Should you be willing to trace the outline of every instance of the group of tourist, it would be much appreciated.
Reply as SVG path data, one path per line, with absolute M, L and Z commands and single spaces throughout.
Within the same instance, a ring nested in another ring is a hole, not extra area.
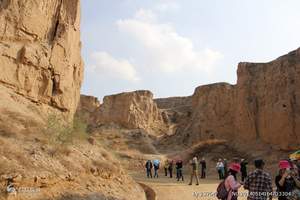
M 164 168 L 165 176 L 170 176 L 168 177 L 173 178 L 173 174 L 174 168 L 175 166 L 176 171 L 176 175 L 177 181 L 181 180 L 184 181 L 183 171 L 183 161 L 180 159 L 179 159 L 175 161 L 173 160 L 166 160 L 164 163 Z M 154 161 L 148 160 L 145 165 L 147 176 L 147 178 L 152 178 L 152 171 L 154 168 L 154 178 L 158 178 L 158 170 L 160 167 L 160 162 L 157 160 L 152 160 Z
M 258 159 L 254 161 L 255 170 L 247 176 L 241 177 L 245 180 L 240 182 L 237 179 L 237 174 L 242 171 L 240 163 L 234 162 L 229 166 L 228 175 L 223 182 L 221 182 L 218 188 L 218 195 L 223 196 L 220 194 L 227 194 L 223 197 L 227 198 L 219 198 L 221 199 L 234 200 L 238 198 L 238 189 L 243 186 L 247 190 L 249 191 L 248 196 L 248 200 L 263 200 L 272 199 L 273 196 L 277 196 L 279 200 L 300 200 L 300 179 L 299 175 L 300 165 L 300 161 L 282 160 L 279 163 L 279 173 L 275 179 L 275 184 L 277 188 L 276 192 L 273 191 L 272 186 L 272 179 L 269 173 L 264 170 L 265 163 L 262 159 Z M 224 189 L 222 193 L 222 185 Z
M 275 194 L 272 188 L 272 179 L 269 173 L 264 170 L 265 162 L 261 159 L 256 159 L 254 162 L 255 170 L 249 174 L 247 172 L 247 168 L 248 162 L 244 159 L 233 159 L 232 163 L 228 164 L 226 159 L 219 159 L 216 165 L 216 167 L 218 174 L 218 178 L 222 181 L 218 187 L 217 192 L 218 199 L 234 200 L 238 199 L 238 192 L 239 188 L 244 187 L 244 189 L 249 191 L 248 196 L 248 200 L 263 200 L 272 199 L 273 196 L 278 196 L 278 200 L 300 200 L 300 160 L 289 160 L 291 159 L 281 160 L 278 165 L 279 172 L 274 181 L 277 189 Z M 206 162 L 203 157 L 200 162 L 196 156 L 189 161 L 189 165 L 191 166 L 191 175 L 189 185 L 192 185 L 194 177 L 196 180 L 196 185 L 199 185 L 199 174 L 202 178 L 206 178 Z M 177 160 L 166 160 L 164 163 L 165 176 L 173 177 L 173 168 L 176 167 L 176 175 L 177 181 L 181 180 L 184 181 L 183 172 L 183 161 L 179 159 Z M 145 166 L 147 170 L 147 177 L 152 179 L 152 168 L 154 168 L 154 177 L 158 177 L 159 162 L 154 160 L 155 161 L 148 160 Z M 238 181 L 237 177 L 237 173 L 241 173 L 241 181 Z
M 170 176 L 168 177 L 173 178 L 173 173 L 175 167 L 176 173 L 176 177 L 177 181 L 184 181 L 183 170 L 183 161 L 180 159 L 175 160 L 171 160 L 167 159 L 168 160 L 165 160 L 163 168 L 164 168 L 165 176 Z M 199 175 L 203 179 L 207 178 L 206 177 L 206 162 L 204 157 L 199 163 L 197 158 L 196 157 L 191 160 L 190 164 L 192 167 L 192 172 L 190 184 L 192 184 L 192 181 L 195 176 L 197 183 L 198 185 L 199 183 Z M 159 162 L 154 162 L 158 160 L 153 161 L 149 160 L 148 160 L 145 165 L 147 176 L 148 178 L 152 178 L 152 171 L 154 167 L 154 171 L 155 175 L 154 178 L 157 177 L 158 179 L 158 176 Z M 200 170 L 200 174 L 197 173 L 199 173 L 199 168 Z

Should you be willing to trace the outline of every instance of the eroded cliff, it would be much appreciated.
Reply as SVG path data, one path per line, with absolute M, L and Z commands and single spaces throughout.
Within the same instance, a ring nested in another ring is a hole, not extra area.
M 39 1 L 31 0 L 30 1 L 24 0 L 17 1 L 3 0 L 0 5 L 0 84 L 12 90 L 16 93 L 35 103 L 47 105 L 65 113 L 69 117 L 73 115 L 76 109 L 80 94 L 80 88 L 83 76 L 83 65 L 81 57 L 80 28 L 80 4 L 79 0 L 57 0 L 49 1 L 43 0 Z
M 156 128 L 166 129 L 165 136 L 161 139 L 160 144 L 180 144 L 188 146 L 203 141 L 211 139 L 225 139 L 231 143 L 241 147 L 247 145 L 250 147 L 254 144 L 268 144 L 274 148 L 284 150 L 288 150 L 297 149 L 300 144 L 300 90 L 300 48 L 273 61 L 266 63 L 240 63 L 238 67 L 238 80 L 236 85 L 232 85 L 225 83 L 219 83 L 201 86 L 195 89 L 194 94 L 190 97 L 182 97 L 164 98 L 153 100 L 158 106 L 158 110 L 149 100 L 150 96 L 143 93 L 128 93 L 118 96 L 112 96 L 105 99 L 101 119 L 103 123 L 117 121 L 129 128 L 142 128 L 146 130 L 151 130 L 151 124 L 153 121 L 160 122 L 162 118 L 164 123 L 156 123 Z M 140 100 L 144 98 L 147 96 L 147 101 Z
M 300 48 L 273 61 L 266 63 L 240 63 L 238 66 L 238 80 L 236 85 L 231 85 L 224 83 L 219 83 L 198 87 L 195 91 L 192 97 L 191 114 L 190 119 L 185 119 L 188 123 L 180 123 L 173 137 L 177 140 L 181 140 L 184 144 L 193 144 L 208 139 L 227 139 L 230 143 L 234 143 L 238 146 L 251 145 L 260 143 L 265 144 L 269 144 L 273 147 L 284 150 L 298 149 L 300 142 L 300 137 L 299 133 L 300 123 L 300 80 Z
M 80 133 L 75 131 L 74 127 L 82 124 L 71 123 L 79 101 L 81 84 L 83 76 L 83 63 L 81 57 L 80 26 L 80 0 L 0 0 L 0 164 L 0 199 L 64 199 L 146 199 L 143 189 L 129 176 L 112 154 L 104 149 L 102 144 L 88 137 L 83 126 L 82 133 L 86 136 L 82 138 L 71 136 Z M 9 181 L 13 181 L 17 197 L 7 192 L 6 187 Z M 82 105 L 86 109 L 91 112 L 91 106 Z M 65 143 L 67 138 L 73 138 L 69 142 Z M 21 189 L 27 188 L 25 192 Z
M 300 57 L 300 48 L 269 63 L 240 63 L 238 67 L 238 79 L 236 87 L 236 103 L 235 124 L 236 128 L 235 132 L 236 136 L 242 138 L 243 140 L 258 141 L 274 145 L 278 145 L 283 149 L 294 149 L 299 148 L 300 144 Z
M 96 124 L 102 124 L 113 123 L 129 129 L 142 129 L 146 130 L 150 133 L 157 134 L 162 133 L 165 129 L 165 124 L 163 120 L 161 111 L 158 109 L 156 104 L 153 100 L 153 94 L 149 91 L 136 91 L 134 92 L 129 92 L 108 96 L 104 97 L 103 103 L 97 111 L 96 114 Z

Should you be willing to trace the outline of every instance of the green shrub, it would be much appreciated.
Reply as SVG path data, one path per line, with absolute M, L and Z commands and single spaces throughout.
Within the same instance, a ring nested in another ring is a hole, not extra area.
M 77 117 L 75 117 L 73 121 L 69 123 L 66 122 L 62 119 L 56 115 L 53 115 L 53 114 L 48 117 L 46 126 L 44 132 L 46 136 L 48 144 L 52 146 L 53 147 L 52 151 L 55 152 L 60 149 L 67 146 L 72 145 L 75 139 L 85 140 L 88 136 L 86 129 L 87 129 L 87 125 L 81 120 Z

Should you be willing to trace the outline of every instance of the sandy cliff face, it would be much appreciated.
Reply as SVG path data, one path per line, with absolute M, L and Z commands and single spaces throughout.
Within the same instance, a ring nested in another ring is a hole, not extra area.
M 266 143 L 278 145 L 283 149 L 290 149 L 299 148 L 300 144 L 300 71 L 300 49 L 299 49 L 268 63 L 240 63 L 238 67 L 238 81 L 236 86 L 237 94 L 236 96 L 237 108 L 235 117 L 236 135 L 244 139 L 254 141 L 262 141 Z
M 73 115 L 76 109 L 80 93 L 80 88 L 83 75 L 83 66 L 80 51 L 81 46 L 80 39 L 80 15 L 79 0 L 57 0 L 49 1 L 43 0 L 39 1 L 31 0 L 22 0 L 18 1 L 2 0 L 0 6 L 0 84 L 23 96 L 31 101 L 36 103 L 50 106 L 64 112 L 69 116 Z
M 238 67 L 238 81 L 236 85 L 231 85 L 224 83 L 219 83 L 198 87 L 192 97 L 192 102 L 187 110 L 191 110 L 191 115 L 187 115 L 180 118 L 173 128 L 174 134 L 163 139 L 163 143 L 170 143 L 178 141 L 183 144 L 188 145 L 209 139 L 225 139 L 240 146 L 247 144 L 269 144 L 279 149 L 288 150 L 300 148 L 300 134 L 299 136 L 300 123 L 300 49 L 299 49 L 268 63 L 240 63 Z M 161 100 L 159 105 L 164 108 L 169 99 Z M 175 102 L 171 101 L 171 105 Z
M 162 139 L 162 143 L 169 145 L 178 144 L 189 146 L 204 141 L 214 139 L 227 139 L 233 137 L 235 128 L 234 124 L 235 104 L 235 91 L 234 86 L 226 83 L 218 83 L 216 84 L 206 85 L 196 88 L 194 93 L 186 105 L 185 110 L 185 114 L 181 113 L 180 117 L 177 118 L 173 127 L 173 134 Z M 171 108 L 171 110 L 176 110 L 175 108 Z
M 100 102 L 96 97 L 84 95 L 81 95 L 80 97 L 80 101 L 77 108 L 76 115 L 78 117 L 85 122 L 90 125 L 93 125 L 96 121 L 96 113 L 100 106 Z
M 234 130 L 234 106 L 235 102 L 234 95 L 234 86 L 224 83 L 220 83 L 216 84 L 197 87 L 192 98 L 192 110 L 193 110 L 190 122 L 186 128 L 185 133 L 189 135 L 192 135 L 191 139 L 196 141 L 209 139 L 220 138 L 228 138 L 233 136 Z
M 97 112 L 97 124 L 101 124 L 114 123 L 128 129 L 143 129 L 149 131 L 149 133 L 155 133 L 163 131 L 165 125 L 162 118 L 162 115 L 156 104 L 153 100 L 153 94 L 149 91 L 137 91 L 133 92 L 129 92 L 104 97 L 103 103 Z
M 81 95 L 80 97 L 80 101 L 78 105 L 77 110 L 85 110 L 89 112 L 93 112 L 97 110 L 100 106 L 100 102 L 96 97 L 84 95 Z
M 4 192 L 7 180 L 13 178 L 15 187 L 32 188 L 37 189 L 37 192 L 18 192 L 18 199 L 26 200 L 41 199 L 136 199 L 145 200 L 145 195 L 141 187 L 128 176 L 117 160 L 96 141 L 88 143 L 85 139 L 78 139 L 72 144 L 53 143 L 48 137 L 55 137 L 56 131 L 52 136 L 46 132 L 48 114 L 56 114 L 62 116 L 71 121 L 76 110 L 80 95 L 80 88 L 83 75 L 83 66 L 80 50 L 81 46 L 80 39 L 80 0 L 0 0 L 0 164 L 0 199 L 10 199 L 15 198 Z M 87 105 L 83 102 L 82 107 L 92 113 L 91 109 L 97 102 L 92 98 L 93 105 Z M 61 125 L 60 130 L 66 127 Z M 90 99 L 86 100 L 91 103 Z

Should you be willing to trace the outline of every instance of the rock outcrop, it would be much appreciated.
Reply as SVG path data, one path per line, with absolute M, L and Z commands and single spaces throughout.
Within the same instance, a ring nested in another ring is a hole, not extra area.
M 192 96 L 187 96 L 189 97 L 175 97 L 163 98 L 155 99 L 155 101 L 158 107 L 161 111 L 164 122 L 168 125 L 168 128 L 167 135 L 171 135 L 175 133 L 173 132 L 179 131 L 178 127 L 183 127 L 187 124 L 192 112 Z
M 100 102 L 96 97 L 84 95 L 81 95 L 80 97 L 80 101 L 77 108 L 76 115 L 78 117 L 85 122 L 90 125 L 94 124 L 96 121 L 96 113 L 100 106 Z
M 229 138 L 233 136 L 234 132 L 234 108 L 235 104 L 234 93 L 234 86 L 226 83 L 218 83 L 209 85 L 201 86 L 195 89 L 194 95 L 192 97 L 192 113 L 189 122 L 188 126 L 184 127 L 184 131 L 187 135 L 186 140 L 192 139 L 198 141 L 217 138 L 220 139 Z
M 176 97 L 162 98 L 154 99 L 155 103 L 156 103 L 159 109 L 165 109 L 188 110 L 192 103 L 192 97 L 190 96 L 187 97 Z
M 80 0 L 0 0 L 0 164 L 0 199 L 12 199 L 16 198 L 24 200 L 51 199 L 107 199 L 146 200 L 145 194 L 142 188 L 130 177 L 111 153 L 106 151 L 97 141 L 88 144 L 85 137 L 76 139 L 76 143 L 63 143 L 57 140 L 66 140 L 74 130 L 59 121 L 48 121 L 51 115 L 60 115 L 55 120 L 71 121 L 77 108 L 80 95 L 80 89 L 83 76 L 83 63 L 81 58 L 80 25 Z M 91 112 L 93 107 L 98 105 L 95 99 L 86 97 L 87 102 L 82 101 L 81 108 Z M 17 193 L 17 197 L 9 196 L 6 191 L 7 180 L 13 180 Z M 65 128 L 63 136 L 55 134 Z M 28 186 L 33 190 L 28 192 Z M 80 131 L 84 133 L 83 126 Z M 51 133 L 46 130 L 52 129 Z
M 153 100 L 153 94 L 149 91 L 137 91 L 133 92 L 129 92 L 108 96 L 104 97 L 103 103 L 100 107 L 96 113 L 97 117 L 97 124 L 104 124 L 113 123 L 129 129 L 144 129 L 150 133 L 157 134 L 162 132 L 165 128 L 165 124 L 163 120 L 162 115 L 156 104 Z
M 173 134 L 166 136 L 161 140 L 161 144 L 163 144 L 171 146 L 179 142 L 185 146 L 190 146 L 207 140 L 218 139 L 228 139 L 234 137 L 235 129 L 234 123 L 235 117 L 235 86 L 225 83 L 218 83 L 207 85 L 197 87 L 187 103 L 185 108 L 186 114 L 181 114 L 180 117 L 177 117 L 173 128 Z M 177 112 L 176 107 L 170 109 Z
M 269 144 L 273 147 L 284 150 L 290 150 L 299 148 L 300 144 L 300 53 L 299 49 L 268 63 L 240 63 L 238 67 L 238 80 L 236 85 L 231 85 L 224 83 L 219 83 L 198 87 L 195 91 L 192 97 L 192 103 L 189 109 L 192 114 L 180 118 L 174 128 L 174 134 L 163 139 L 163 142 L 169 144 L 179 141 L 184 144 L 189 145 L 209 139 L 225 139 L 240 146 L 256 144 Z M 167 100 L 160 100 L 160 106 L 164 108 Z
M 80 94 L 80 88 L 83 76 L 83 63 L 81 58 L 80 25 L 80 0 L 55 0 L 51 1 L 43 0 L 38 1 L 34 0 L 21 0 L 17 1 L 5 0 L 1 0 L 0 6 L 0 84 L 8 88 L 27 99 L 40 105 L 46 105 L 59 110 L 69 117 L 75 113 Z
M 283 149 L 294 149 L 299 148 L 300 144 L 300 57 L 300 49 L 299 49 L 268 63 L 240 63 L 238 67 L 238 79 L 236 87 L 236 103 L 235 124 L 236 128 L 235 132 L 237 137 L 239 137 L 243 140 L 258 141 L 274 145 L 278 145 Z

